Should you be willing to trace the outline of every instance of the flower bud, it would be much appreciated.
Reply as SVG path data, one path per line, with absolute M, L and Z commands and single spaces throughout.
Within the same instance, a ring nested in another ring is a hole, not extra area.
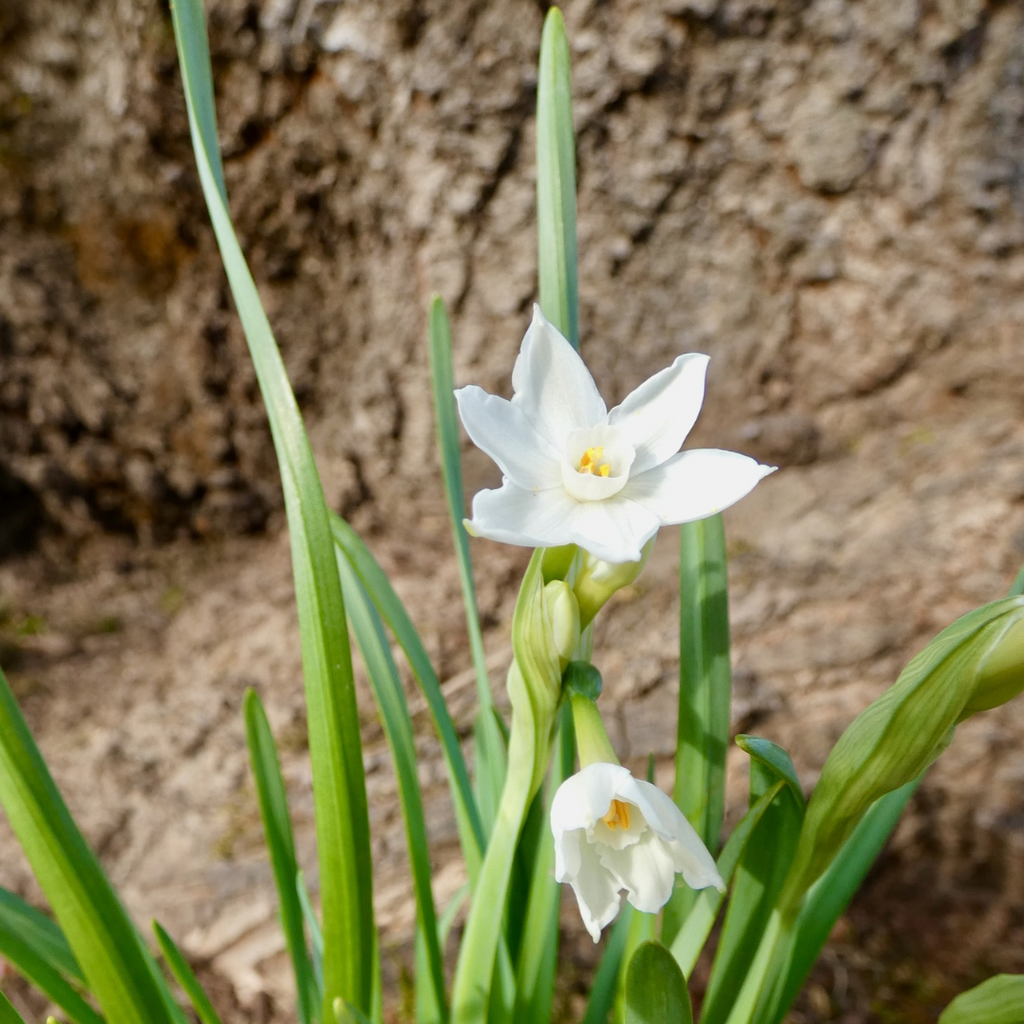
M 582 564 L 574 585 L 574 590 L 579 604 L 581 624 L 584 628 L 591 623 L 598 612 L 615 592 L 633 583 L 639 576 L 646 564 L 653 549 L 656 537 L 652 537 L 644 546 L 640 560 L 615 563 L 604 561 L 587 552 L 582 551 Z
M 552 641 L 563 671 L 573 656 L 580 637 L 580 615 L 578 603 L 569 585 L 561 580 L 555 580 L 545 585 L 543 598 L 551 630 Z
M 1024 608 L 1018 617 L 1013 620 L 995 641 L 979 665 L 975 678 L 974 690 L 960 717 L 961 721 L 978 712 L 996 707 L 1010 700 L 1024 690 Z
M 809 887 L 818 879 L 871 805 L 881 797 L 918 777 L 949 745 L 955 725 L 976 712 L 1000 705 L 1024 689 L 1024 597 L 1013 597 L 991 603 L 962 617 L 942 632 L 908 664 L 894 685 L 858 716 L 840 738 L 827 759 L 807 809 L 791 871 L 779 903 L 792 913 Z

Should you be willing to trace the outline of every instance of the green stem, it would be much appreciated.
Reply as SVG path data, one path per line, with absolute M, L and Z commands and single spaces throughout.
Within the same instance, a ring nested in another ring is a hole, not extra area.
M 509 748 L 509 771 L 464 933 L 454 982 L 452 1002 L 452 1024 L 482 1024 L 486 1019 L 492 976 L 517 843 L 532 796 L 533 765 L 535 754 L 532 723 L 513 715 Z
M 725 1024 L 751 1024 L 770 968 L 775 958 L 776 950 L 785 942 L 792 927 L 792 920 L 785 920 L 782 913 L 777 909 L 773 909 L 754 958 L 728 1018 Z
M 611 744 L 595 701 L 582 694 L 574 692 L 570 697 L 581 767 L 600 762 L 607 763 L 620 764 Z

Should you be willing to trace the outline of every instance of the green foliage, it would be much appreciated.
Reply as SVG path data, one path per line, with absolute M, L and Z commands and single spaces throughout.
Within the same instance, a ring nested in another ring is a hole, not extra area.
M 324 939 L 324 1018 L 329 1018 L 338 997 L 361 1009 L 370 1007 L 375 943 L 369 827 L 358 717 L 342 595 L 332 544 L 327 508 L 309 442 L 273 334 L 231 224 L 218 146 L 209 53 L 201 0 L 175 0 L 172 13 L 193 142 L 201 184 L 266 407 L 281 472 L 291 543 L 309 723 Z
M 553 7 L 548 10 L 543 29 L 539 62 L 537 108 L 537 189 L 538 271 L 540 304 L 546 318 L 579 350 L 575 146 L 572 115 L 570 50 L 560 9 Z
M 993 977 L 957 997 L 940 1016 L 938 1024 L 1019 1024 L 1024 1018 L 1024 976 L 1001 974 Z
M 731 687 L 730 646 L 727 586 L 727 559 L 723 521 L 720 515 L 681 526 L 680 533 L 680 680 L 673 797 L 712 854 L 717 851 L 724 812 L 725 762 L 729 739 Z M 670 945 L 697 898 L 693 891 L 681 886 L 675 893 L 664 911 L 663 939 Z
M 89 986 L 106 1016 L 116 1024 L 169 1024 L 177 1019 L 176 1008 L 151 957 L 96 859 L 72 819 L 23 718 L 5 677 L 0 671 L 0 802 Z M 73 991 L 62 980 L 43 955 L 32 957 L 33 946 L 22 940 L 19 956 L 34 972 L 33 981 L 47 984 L 63 1007 L 84 1024 L 93 1024 L 95 1017 L 80 999 L 73 1014 Z
M 185 992 L 202 1024 L 222 1024 L 208 997 L 176 945 L 160 924 L 154 921 L 153 928 L 163 957 L 175 979 Z
M 279 902 L 280 919 L 296 982 L 298 1016 L 301 1024 L 310 1024 L 319 1019 L 321 992 L 308 954 L 303 923 L 304 917 L 297 884 L 298 867 L 285 786 L 275 745 L 265 711 L 255 691 L 250 688 L 245 694 L 244 712 L 246 737 L 266 842 L 270 855 Z
M 626 977 L 625 1024 L 692 1024 L 693 1020 L 686 980 L 671 953 L 661 943 L 651 940 L 641 944 L 631 958 Z

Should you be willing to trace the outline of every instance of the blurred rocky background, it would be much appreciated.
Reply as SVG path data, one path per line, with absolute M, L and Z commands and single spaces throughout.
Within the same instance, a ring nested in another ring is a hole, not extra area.
M 933 634 L 967 610 L 1004 593 L 1024 556 L 1024 5 L 966 0 L 567 0 L 578 139 L 582 350 L 610 404 L 685 349 L 712 354 L 708 400 L 694 442 L 743 450 L 783 468 L 729 515 L 737 727 L 787 745 L 808 788 L 837 735 Z M 288 1020 L 288 981 L 244 748 L 239 702 L 247 684 L 261 690 L 282 744 L 303 860 L 316 885 L 305 725 L 280 487 L 266 420 L 195 177 L 168 9 L 159 0 L 4 0 L 0 8 L 0 657 L 74 811 L 140 920 L 156 915 L 184 943 L 231 1022 Z M 231 208 L 311 432 L 330 504 L 363 531 L 420 623 L 461 723 L 473 712 L 465 634 L 435 452 L 425 352 L 425 303 L 438 289 L 453 310 L 457 380 L 504 392 L 535 293 L 533 102 L 543 4 L 526 0 L 214 0 L 207 4 Z M 950 996 L 996 970 L 1024 971 L 1024 707 L 1019 702 L 968 722 L 926 782 L 878 869 L 838 928 L 792 1022 L 932 1021 Z M 652 751 L 667 774 L 673 744 L 676 662 L 673 531 L 664 531 L 660 557 L 604 618 L 596 642 L 618 747 L 637 763 Z M 412 913 L 400 822 L 382 737 L 368 699 L 362 703 L 390 1005 L 401 1014 Z M 496 687 L 509 658 L 508 627 L 523 552 L 476 541 L 481 604 Z M 423 765 L 441 900 L 463 879 L 436 746 L 421 708 Z M 567 907 L 562 1019 L 577 1020 L 594 951 Z M 5 825 L 0 830 L 0 881 L 34 899 L 39 895 Z M 467 489 L 494 482 L 487 459 L 466 450 Z M 745 761 L 730 762 L 731 806 L 744 804 Z M 7 975 L 2 982 L 28 1013 L 42 1009 Z

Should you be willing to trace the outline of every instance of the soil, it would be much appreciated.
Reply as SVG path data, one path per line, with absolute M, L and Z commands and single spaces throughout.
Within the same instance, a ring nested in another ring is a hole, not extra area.
M 736 727 L 783 743 L 808 789 L 841 730 L 937 631 L 971 608 L 1004 594 L 1024 557 L 1024 7 L 981 0 L 575 0 L 567 6 L 578 142 L 582 350 L 610 404 L 685 349 L 711 354 L 708 399 L 692 443 L 738 449 L 783 467 L 728 514 Z M 289 985 L 246 757 L 239 705 L 247 686 L 260 691 L 282 747 L 301 859 L 315 889 L 315 857 L 295 612 L 279 482 L 261 402 L 198 189 L 167 8 L 149 0 L 5 0 L 0 18 L 0 658 L 64 794 L 137 919 L 159 918 L 198 966 L 230 1022 L 289 1020 Z M 208 10 L 231 207 L 309 427 L 330 504 L 358 527 L 409 604 L 464 728 L 472 717 L 472 675 L 434 443 L 424 340 L 426 302 L 436 289 L 452 308 L 457 380 L 508 394 L 510 369 L 535 296 L 533 110 L 542 3 L 456 0 L 215 0 Z M 1024 971 L 1024 703 L 970 719 L 926 780 L 881 862 L 835 932 L 792 1022 L 932 1021 L 951 995 L 995 971 Z M 665 530 L 648 571 L 601 617 L 595 647 L 616 746 L 632 766 L 655 754 L 662 783 L 670 778 L 677 662 L 674 531 Z M 383 739 L 364 686 L 361 705 L 389 1003 L 404 999 L 412 909 L 402 831 Z M 473 544 L 487 648 L 499 697 L 522 551 L 478 540 Z M 438 752 L 421 706 L 417 713 L 439 900 L 463 880 Z M 577 1020 L 594 951 L 566 903 L 564 1017 Z M 0 828 L 0 884 L 40 898 L 6 825 Z M 494 467 L 466 447 L 467 495 L 496 480 Z M 733 815 L 744 802 L 746 762 L 735 750 L 728 771 Z M 32 1020 L 44 1010 L 8 977 L 2 983 Z

